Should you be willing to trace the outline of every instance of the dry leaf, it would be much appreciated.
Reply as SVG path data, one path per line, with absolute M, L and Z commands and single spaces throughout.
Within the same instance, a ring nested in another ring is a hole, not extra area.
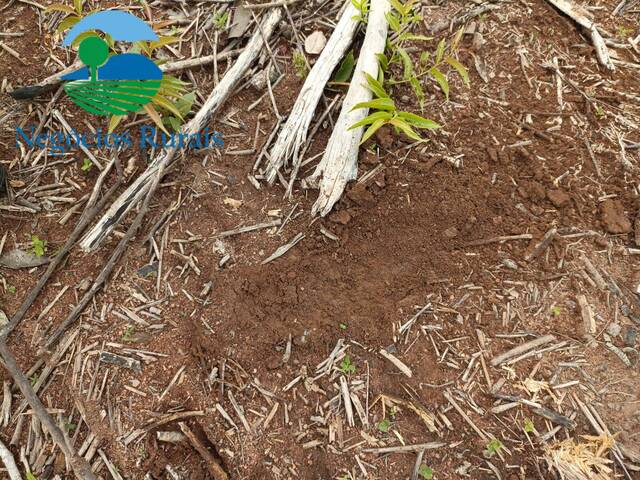
M 0 266 L 15 270 L 20 269 L 38 267 L 49 263 L 51 259 L 46 256 L 36 256 L 35 254 L 16 249 L 3 255 L 0 259 Z

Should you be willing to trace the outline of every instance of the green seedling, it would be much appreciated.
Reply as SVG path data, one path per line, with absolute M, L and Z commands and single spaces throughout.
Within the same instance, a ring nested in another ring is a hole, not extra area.
M 135 328 L 133 325 L 129 325 L 126 329 L 122 337 L 122 340 L 127 343 L 132 341 L 132 338 L 135 332 Z
M 355 365 L 352 362 L 350 356 L 346 355 L 342 361 L 340 365 L 340 370 L 345 374 L 351 374 L 355 373 L 356 369 Z
M 351 0 L 352 5 L 358 10 L 358 14 L 351 18 L 354 20 L 366 24 L 368 21 L 368 17 L 370 6 L 369 0 Z
M 81 167 L 81 170 L 85 172 L 85 173 L 90 171 L 93 166 L 93 165 L 90 159 L 86 158 L 85 158 Z
M 527 418 L 524 422 L 524 431 L 527 433 L 532 433 L 535 431 L 535 427 L 534 423 L 531 419 Z
M 213 22 L 217 30 L 222 30 L 226 27 L 229 17 L 229 11 L 225 11 L 224 13 L 217 13 L 214 17 Z
M 485 451 L 487 455 L 489 458 L 493 456 L 499 452 L 503 447 L 503 445 L 500 440 L 493 438 L 487 445 L 487 447 Z
M 31 235 L 32 251 L 36 257 L 41 257 L 45 255 L 47 246 L 47 242 L 42 240 L 36 235 Z
M 433 470 L 429 466 L 422 464 L 424 465 L 421 465 L 418 471 L 419 476 L 425 480 L 432 480 L 433 478 Z
M 385 418 L 380 422 L 376 425 L 377 429 L 381 432 L 386 433 L 388 433 L 391 424 L 389 420 Z
M 292 57 L 292 61 L 294 69 L 296 76 L 302 79 L 306 78 L 309 72 L 306 59 L 303 53 L 297 50 L 293 53 Z
M 376 131 L 386 125 L 392 126 L 396 131 L 404 134 L 409 138 L 416 141 L 423 141 L 424 139 L 416 132 L 414 128 L 423 129 L 435 129 L 440 128 L 440 125 L 434 121 L 409 112 L 400 111 L 397 109 L 394 101 L 386 91 L 381 82 L 374 78 L 369 74 L 365 74 L 369 87 L 375 98 L 368 102 L 359 103 L 353 107 L 354 110 L 365 108 L 374 111 L 364 119 L 356 123 L 349 128 L 352 129 L 363 127 L 367 128 L 362 138 L 361 144 L 369 139 Z

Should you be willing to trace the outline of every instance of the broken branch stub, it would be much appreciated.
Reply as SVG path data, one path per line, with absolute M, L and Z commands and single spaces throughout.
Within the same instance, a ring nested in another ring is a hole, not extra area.
M 598 60 L 605 68 L 611 71 L 616 70 L 611 60 L 607 46 L 598 29 L 595 23 L 590 17 L 588 11 L 568 0 L 546 0 L 552 5 L 588 31 L 591 37 L 591 40 L 595 49 Z
M 299 156 L 301 147 L 305 144 L 308 130 L 319 102 L 332 73 L 352 42 L 359 23 L 354 17 L 359 13 L 356 8 L 352 5 L 351 0 L 347 0 L 347 5 L 338 24 L 321 54 L 308 76 L 299 94 L 286 123 L 282 128 L 279 136 L 271 152 L 269 164 L 266 171 L 265 176 L 269 184 L 273 184 L 281 167 L 287 164 L 292 155 L 297 168 L 302 160 Z
M 255 60 L 263 50 L 266 41 L 268 41 L 282 17 L 282 12 L 279 8 L 271 11 L 266 17 L 261 26 L 258 27 L 237 60 L 213 90 L 205 103 L 192 120 L 182 129 L 181 134 L 188 135 L 199 132 L 233 91 Z M 171 164 L 177 152 L 176 148 L 164 148 L 152 161 L 145 171 L 112 205 L 99 221 L 87 234 L 80 243 L 80 247 L 87 252 L 94 251 L 122 220 L 127 213 L 146 195 L 156 176 L 167 166 Z
M 326 216 L 342 195 L 348 182 L 357 178 L 357 165 L 360 142 L 364 132 L 364 126 L 349 130 L 352 125 L 364 119 L 368 114 L 368 109 L 352 109 L 358 103 L 370 101 L 373 95 L 367 85 L 366 73 L 376 78 L 378 74 L 378 62 L 377 55 L 384 52 L 387 37 L 388 27 L 386 16 L 390 9 L 389 0 L 371 0 L 371 8 L 365 37 L 351 83 L 343 103 L 341 111 L 323 157 L 313 174 L 307 178 L 307 184 L 311 186 L 317 185 L 320 190 L 318 198 L 313 207 L 312 214 Z

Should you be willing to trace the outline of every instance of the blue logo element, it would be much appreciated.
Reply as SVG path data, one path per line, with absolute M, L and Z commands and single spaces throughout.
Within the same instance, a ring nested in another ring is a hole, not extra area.
M 87 111 L 99 115 L 125 115 L 130 112 L 135 112 L 151 101 L 160 88 L 163 75 L 159 67 L 152 61 L 143 55 L 134 53 L 116 54 L 111 53 L 106 42 L 96 35 L 90 34 L 80 44 L 78 53 L 81 60 L 87 66 L 62 77 L 62 80 L 69 81 L 64 87 L 66 92 L 76 104 Z M 65 37 L 63 45 L 69 46 L 85 32 L 101 31 L 108 35 L 115 41 L 135 42 L 140 41 L 157 41 L 158 37 L 146 23 L 137 17 L 124 11 L 108 10 L 89 15 L 75 25 Z

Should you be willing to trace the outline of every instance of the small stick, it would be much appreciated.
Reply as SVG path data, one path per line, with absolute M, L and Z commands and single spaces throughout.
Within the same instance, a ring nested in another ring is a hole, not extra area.
M 549 247 L 549 246 L 554 239 L 557 233 L 557 228 L 552 228 L 545 234 L 543 238 L 536 246 L 532 252 L 526 255 L 525 260 L 529 261 L 536 258 Z
M 384 349 L 381 349 L 379 353 L 385 358 L 391 362 L 395 366 L 406 376 L 409 378 L 412 378 L 412 372 L 410 368 L 395 356 L 393 354 L 389 353 Z
M 290 250 L 298 243 L 306 237 L 302 232 L 297 235 L 289 243 L 280 247 L 268 258 L 261 262 L 262 265 L 269 263 L 283 256 Z
M 272 8 L 277 7 L 290 6 L 302 0 L 279 0 L 281 1 L 272 2 L 261 4 L 248 4 L 242 5 L 243 8 L 251 10 L 260 10 Z
M 280 226 L 282 222 L 278 219 L 271 222 L 262 223 L 250 226 L 240 228 L 223 232 L 219 234 L 214 236 L 214 238 L 219 239 L 237 235 L 240 234 L 252 232 L 257 230 L 275 227 Z
M 603 179 L 603 177 L 599 163 L 595 156 L 595 155 L 591 146 L 587 139 L 583 139 L 583 140 L 592 162 L 597 175 L 599 179 Z
M 524 240 L 529 240 L 533 239 L 533 234 L 522 234 L 520 235 L 506 236 L 502 236 L 496 237 L 489 239 L 475 241 L 467 243 L 463 246 L 467 247 L 478 246 L 482 246 L 491 244 L 496 243 L 501 243 L 509 241 Z
M 419 471 L 421 466 L 423 457 L 425 452 L 425 450 L 420 450 L 418 453 L 411 478 L 411 480 L 418 480 Z
M 556 337 L 553 335 L 545 335 L 547 336 L 540 337 L 507 351 L 496 357 L 491 360 L 491 365 L 495 367 L 514 357 L 556 340 Z
M 179 426 L 184 435 L 188 438 L 191 444 L 194 448 L 201 456 L 205 461 L 208 470 L 214 480 L 228 480 L 228 475 L 214 456 L 202 443 L 186 424 L 183 422 L 179 422 Z
M 388 453 L 410 453 L 417 452 L 430 449 L 437 449 L 447 445 L 446 443 L 440 442 L 431 442 L 428 443 L 390 447 L 372 448 L 364 449 L 360 450 L 365 453 L 387 454 Z
M 341 375 L 340 379 L 340 383 L 341 391 L 343 398 L 345 410 L 349 426 L 353 427 L 355 424 L 353 413 L 353 411 L 348 384 L 345 377 Z
M 0 458 L 5 466 L 9 476 L 9 480 L 22 480 L 22 478 L 16 464 L 12 454 L 2 441 L 0 441 Z
M 580 294 L 576 296 L 576 299 L 580 308 L 580 310 L 583 322 L 584 334 L 588 336 L 596 333 L 596 325 L 594 317 L 590 306 L 587 300 L 585 295 Z
M 453 407 L 484 441 L 488 441 L 489 439 L 485 433 L 477 426 L 458 404 L 453 398 L 449 391 L 443 392 L 444 397 L 448 400 Z

